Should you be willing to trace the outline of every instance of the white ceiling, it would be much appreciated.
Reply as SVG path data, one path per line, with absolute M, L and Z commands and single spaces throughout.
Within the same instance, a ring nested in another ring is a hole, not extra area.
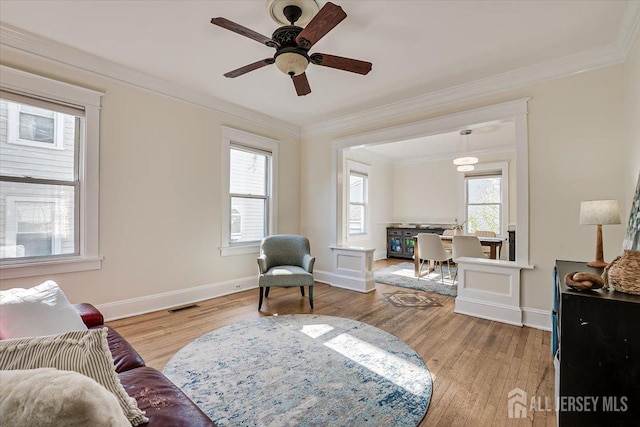
M 506 122 L 498 122 L 468 126 L 472 133 L 465 137 L 461 136 L 459 131 L 451 132 L 396 142 L 361 147 L 353 149 L 367 155 L 372 155 L 383 161 L 396 165 L 405 165 L 411 163 L 422 163 L 428 161 L 446 160 L 456 158 L 458 153 L 480 156 L 490 153 L 515 151 L 515 126 L 513 121 Z
M 25 1 L 1 0 L 0 5 L 1 25 L 31 33 L 81 50 L 212 98 L 236 104 L 303 127 L 442 90 L 614 44 L 632 9 L 627 1 L 357 1 L 335 0 L 347 13 L 348 17 L 310 50 L 373 62 L 373 69 L 367 76 L 311 65 L 306 72 L 313 92 L 305 97 L 297 97 L 291 81 L 274 66 L 268 66 L 234 79 L 223 78 L 223 73 L 272 55 L 274 50 L 252 40 L 210 24 L 210 18 L 222 16 L 269 37 L 277 25 L 267 14 L 265 0 L 223 1 Z

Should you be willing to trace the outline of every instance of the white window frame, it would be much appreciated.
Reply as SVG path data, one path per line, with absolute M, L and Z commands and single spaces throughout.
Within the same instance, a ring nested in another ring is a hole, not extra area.
M 59 211 L 61 202 L 60 198 L 46 197 L 25 197 L 7 196 L 6 201 L 5 240 L 5 245 L 16 246 L 17 244 L 18 224 L 16 212 L 16 203 L 25 202 L 47 203 L 51 203 L 55 206 L 54 210 Z M 60 231 L 62 228 L 62 224 L 58 217 L 53 225 L 54 225 L 54 229 L 52 239 L 52 246 L 51 250 L 52 254 L 59 253 L 61 249 Z
M 64 150 L 64 123 L 63 114 L 58 112 L 53 112 L 54 128 L 54 139 L 53 144 L 20 138 L 19 133 L 19 119 L 22 105 L 14 102 L 8 102 L 7 109 L 8 118 L 7 143 L 56 150 Z
M 222 126 L 222 189 L 221 196 L 222 218 L 220 256 L 229 256 L 258 253 L 260 242 L 238 243 L 231 243 L 231 217 L 230 170 L 230 150 L 235 145 L 271 153 L 270 160 L 267 192 L 268 196 L 267 209 L 267 235 L 277 234 L 278 176 L 278 155 L 279 145 L 278 141 L 225 126 Z
M 459 218 L 463 218 L 465 222 L 465 230 L 468 230 L 467 203 L 468 198 L 466 180 L 467 177 L 471 177 L 479 173 L 501 177 L 501 191 L 500 232 L 499 236 L 505 237 L 507 233 L 509 218 L 509 169 L 508 162 L 503 162 L 481 163 L 476 164 L 474 171 L 468 174 L 462 173 L 459 174 L 459 193 L 461 196 L 459 203 Z
M 0 275 L 6 279 L 101 269 L 98 235 L 99 174 L 99 136 L 101 99 L 103 93 L 47 78 L 2 65 L 0 69 L 0 89 L 51 102 L 55 102 L 84 110 L 85 117 L 80 128 L 82 135 L 78 156 L 79 162 L 78 170 L 79 180 L 79 219 L 78 254 L 32 259 L 5 259 L 0 262 Z
M 345 182 L 345 191 L 344 200 L 345 210 L 344 214 L 345 222 L 345 230 L 344 232 L 348 242 L 355 242 L 369 239 L 371 227 L 370 222 L 371 215 L 370 208 L 370 187 L 372 166 L 351 160 L 346 160 Z M 365 232 L 357 233 L 351 233 L 349 221 L 350 215 L 350 206 L 351 206 L 349 182 L 352 174 L 366 177 L 366 187 L 364 193 L 364 213 L 365 219 L 364 224 Z

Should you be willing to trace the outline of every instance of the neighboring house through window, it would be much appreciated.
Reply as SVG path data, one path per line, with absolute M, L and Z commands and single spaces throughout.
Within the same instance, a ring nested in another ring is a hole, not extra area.
M 223 238 L 221 248 L 222 255 L 229 255 L 256 252 L 260 241 L 266 236 L 275 233 L 275 213 L 276 199 L 275 176 L 277 169 L 278 144 L 276 141 L 223 126 L 223 167 L 224 171 L 223 188 Z
M 347 163 L 348 177 L 349 181 L 348 190 L 348 234 L 351 240 L 357 236 L 363 236 L 367 234 L 369 230 L 369 174 L 372 167 L 353 161 L 348 160 Z
M 97 233 L 97 224 L 99 106 L 101 94 L 96 92 L 26 73 L 3 66 L 1 70 L 0 89 L 0 259 L 3 277 L 7 278 L 46 274 L 50 272 L 68 272 L 99 268 Z

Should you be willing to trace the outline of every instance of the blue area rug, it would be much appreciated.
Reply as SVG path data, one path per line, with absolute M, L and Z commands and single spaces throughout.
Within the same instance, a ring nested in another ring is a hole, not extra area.
M 283 315 L 254 319 L 229 325 L 204 335 L 181 349 L 166 365 L 163 372 L 191 398 L 214 422 L 226 426 L 417 426 L 426 413 L 432 393 L 431 375 L 420 357 L 413 349 L 393 335 L 365 323 L 338 317 L 314 315 Z
M 445 265 L 443 273 L 444 280 L 441 279 L 441 275 L 439 266 L 436 270 L 427 273 L 427 268 L 423 266 L 423 272 L 420 278 L 415 277 L 415 268 L 413 262 L 402 262 L 374 271 L 374 282 L 390 285 L 419 290 L 451 296 L 457 296 L 457 282 L 452 279 L 455 276 L 456 268 L 452 267 L 450 272 L 451 278 L 449 278 L 449 272 Z

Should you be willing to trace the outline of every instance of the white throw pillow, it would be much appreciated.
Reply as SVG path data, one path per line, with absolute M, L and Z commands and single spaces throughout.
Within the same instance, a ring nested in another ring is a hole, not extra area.
M 128 395 L 119 381 L 108 344 L 106 328 L 81 331 L 73 331 L 58 335 L 14 339 L 8 340 L 0 340 L 0 370 L 15 370 L 34 369 L 46 367 L 78 372 L 95 380 L 113 394 L 118 400 L 122 411 L 128 419 L 134 426 L 148 421 L 144 412 L 139 409 L 135 400 Z
M 67 299 L 63 292 L 54 281 L 50 280 L 29 289 L 16 288 L 0 292 L 0 339 L 6 339 L 58 334 L 70 331 L 87 329 L 80 316 Z
M 51 368 L 41 368 L 26 370 L 0 371 L 0 411 L 2 418 L 0 424 L 9 426 L 70 427 L 76 426 L 121 427 L 129 427 L 130 423 L 121 410 L 119 403 L 115 396 L 94 380 L 79 373 Z

